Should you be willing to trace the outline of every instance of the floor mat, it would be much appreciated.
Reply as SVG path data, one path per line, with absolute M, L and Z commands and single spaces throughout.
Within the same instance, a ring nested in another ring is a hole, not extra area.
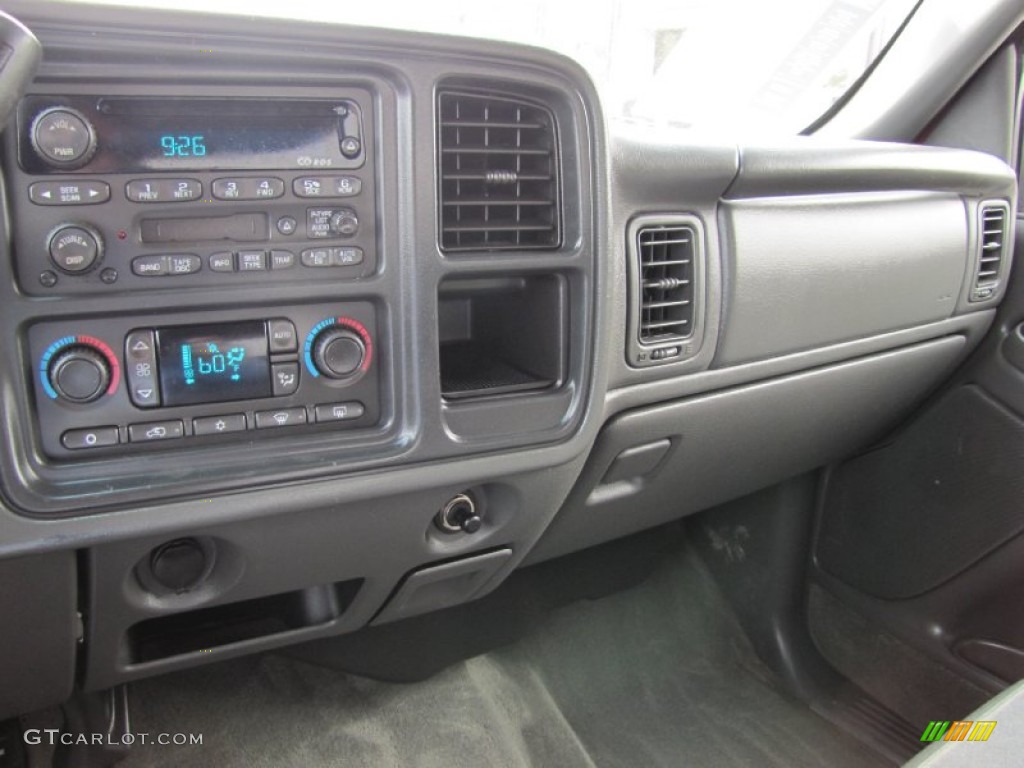
M 887 764 L 871 751 L 775 688 L 770 674 L 758 662 L 718 590 L 694 554 L 685 550 L 639 587 L 561 609 L 531 635 L 512 646 L 462 662 L 424 682 L 409 684 L 382 683 L 272 655 L 249 658 L 143 681 L 132 686 L 133 732 L 202 733 L 203 745 L 137 747 L 123 766 L 309 767 L 334 766 L 583 766 L 874 766 Z

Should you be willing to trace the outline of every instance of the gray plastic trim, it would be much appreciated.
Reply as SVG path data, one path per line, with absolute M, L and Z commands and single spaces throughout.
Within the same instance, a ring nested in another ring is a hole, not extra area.
M 815 133 L 819 136 L 899 141 L 912 141 L 945 104 L 984 63 L 1012 31 L 1024 21 L 1024 9 L 1018 0 L 979 0 L 969 3 L 958 0 L 930 0 L 921 4 L 914 17 L 866 81 L 838 113 Z

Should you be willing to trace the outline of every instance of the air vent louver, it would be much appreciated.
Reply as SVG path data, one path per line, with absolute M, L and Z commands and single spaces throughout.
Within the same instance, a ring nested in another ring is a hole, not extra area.
M 640 319 L 638 332 L 640 343 L 647 344 L 684 338 L 692 335 L 694 316 L 694 269 L 696 232 L 688 226 L 646 226 L 637 232 L 637 250 L 639 262 Z
M 557 149 L 554 118 L 549 110 L 533 103 L 495 96 L 444 91 L 439 98 L 440 213 L 441 246 L 444 251 L 557 248 L 561 245 Z
M 994 295 L 997 290 L 1005 259 L 1009 210 L 1002 203 L 989 203 L 981 206 L 979 216 L 980 222 L 979 245 L 976 276 L 972 288 L 971 301 L 979 301 L 984 300 Z

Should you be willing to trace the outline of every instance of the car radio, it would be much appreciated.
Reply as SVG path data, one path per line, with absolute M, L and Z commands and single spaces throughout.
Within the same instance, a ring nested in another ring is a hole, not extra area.
M 9 165 L 10 197 L 18 223 L 13 250 L 19 283 L 25 292 L 36 295 L 81 294 L 208 285 L 221 286 L 295 281 L 352 280 L 375 274 L 377 267 L 373 109 L 368 91 L 347 88 L 334 99 L 176 98 L 31 94 L 22 101 L 7 149 L 18 161 Z
M 167 446 L 249 431 L 373 427 L 380 419 L 380 378 L 375 344 L 377 323 L 373 304 L 364 300 L 286 308 L 281 315 L 255 318 L 250 310 L 238 309 L 189 313 L 186 323 L 174 315 L 159 315 L 156 322 L 139 323 L 139 318 L 109 318 L 43 322 L 30 328 L 29 339 L 42 444 L 47 455 L 64 458 L 149 446 Z

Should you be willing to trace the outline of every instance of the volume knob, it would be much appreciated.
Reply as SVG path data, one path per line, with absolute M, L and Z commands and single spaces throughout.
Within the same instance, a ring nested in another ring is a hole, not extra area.
M 366 356 L 366 348 L 362 339 L 354 332 L 340 328 L 334 328 L 323 331 L 317 338 L 313 350 L 313 360 L 318 371 L 326 377 L 340 379 L 351 376 L 358 372 Z
M 109 387 L 111 379 L 110 369 L 104 356 L 92 348 L 82 345 L 74 345 L 66 349 L 51 362 L 48 374 L 51 385 L 61 399 L 74 403 L 82 404 L 92 402 L 99 398 Z
M 89 161 L 97 148 L 96 133 L 90 121 L 80 112 L 68 107 L 53 107 L 38 114 L 31 125 L 30 135 L 32 146 L 36 153 L 44 162 L 53 167 L 63 169 L 70 169 L 80 167 Z

